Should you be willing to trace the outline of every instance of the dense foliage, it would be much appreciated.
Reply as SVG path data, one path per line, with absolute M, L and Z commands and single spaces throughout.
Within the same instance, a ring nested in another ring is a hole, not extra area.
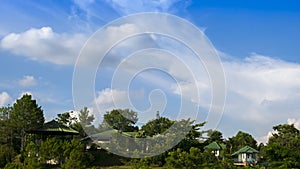
M 236 135 L 227 139 L 223 138 L 222 132 L 214 130 L 203 131 L 202 128 L 206 123 L 196 123 L 188 119 L 176 121 L 158 115 L 139 128 L 136 124 L 138 117 L 138 113 L 127 109 L 123 110 L 119 109 L 105 113 L 103 123 L 96 129 L 93 124 L 94 117 L 86 107 L 79 111 L 76 117 L 72 115 L 75 112 L 67 112 L 59 115 L 55 120 L 60 123 L 68 126 L 78 131 L 79 135 L 71 137 L 65 136 L 41 136 L 34 134 L 29 134 L 29 131 L 42 127 L 44 124 L 43 110 L 30 95 L 25 94 L 15 102 L 13 106 L 8 105 L 0 108 L 0 168 L 13 169 L 62 168 L 66 169 L 77 168 L 98 168 L 101 166 L 124 165 L 128 165 L 132 168 L 141 169 L 145 169 L 154 167 L 195 169 L 200 168 L 223 168 L 232 169 L 237 168 L 234 164 L 232 154 L 245 146 L 249 146 L 258 150 L 259 162 L 250 168 L 261 168 L 265 167 L 274 168 L 300 168 L 300 131 L 292 124 L 282 124 L 273 127 L 273 135 L 269 139 L 267 144 L 258 144 L 251 134 L 239 130 Z M 93 143 L 89 136 L 91 134 L 101 134 L 110 130 L 125 134 L 124 140 L 120 139 L 115 143 L 112 138 L 109 148 L 119 149 L 131 154 L 125 154 L 134 157 L 146 153 L 155 154 L 164 148 L 170 146 L 169 151 L 154 156 L 137 159 L 130 159 L 114 155 L 106 151 L 105 148 Z M 211 150 L 203 148 L 212 143 L 227 145 L 217 157 Z M 154 138 L 152 141 L 147 143 L 147 147 L 138 143 L 135 138 Z M 184 138 L 178 142 L 174 142 L 178 136 L 184 136 Z

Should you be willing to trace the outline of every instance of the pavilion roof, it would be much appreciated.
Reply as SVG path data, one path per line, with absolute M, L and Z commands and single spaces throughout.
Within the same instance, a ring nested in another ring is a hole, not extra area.
M 53 120 L 44 124 L 41 128 L 34 130 L 29 131 L 29 133 L 40 134 L 57 135 L 75 135 L 79 134 L 79 132 L 69 127 L 54 120 Z

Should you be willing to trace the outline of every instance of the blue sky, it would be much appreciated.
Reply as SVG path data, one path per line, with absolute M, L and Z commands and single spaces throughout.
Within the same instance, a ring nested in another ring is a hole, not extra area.
M 11 104 L 24 93 L 31 93 L 42 107 L 47 120 L 56 117 L 56 114 L 74 109 L 72 90 L 72 82 L 74 67 L 78 55 L 86 40 L 97 30 L 115 19 L 132 14 L 143 12 L 162 12 L 172 14 L 187 20 L 202 30 L 218 52 L 223 64 L 226 81 L 227 94 L 225 107 L 222 119 L 217 129 L 223 132 L 226 137 L 233 135 L 239 130 L 251 133 L 260 141 L 264 141 L 274 125 L 281 123 L 294 123 L 300 128 L 300 107 L 298 102 L 300 98 L 300 50 L 299 46 L 300 32 L 300 2 L 295 0 L 279 1 L 239 0 L 233 1 L 197 0 L 135 0 L 131 1 L 117 0 L 58 1 L 52 0 L 35 1 L 7 0 L 1 0 L 0 9 L 0 106 Z M 123 99 L 129 96 L 135 108 L 145 115 L 144 121 L 148 118 L 155 117 L 155 112 L 158 108 L 167 117 L 174 118 L 180 106 L 178 102 L 180 96 L 176 87 L 172 86 L 176 81 L 160 71 L 141 72 L 132 82 L 128 91 L 111 88 L 113 70 L 124 57 L 134 51 L 141 48 L 162 46 L 172 50 L 176 49 L 176 43 L 165 43 L 164 38 L 138 37 L 122 44 L 111 51 L 118 54 L 122 58 L 114 57 L 114 53 L 104 61 L 97 73 L 95 81 L 95 100 L 86 105 L 97 115 L 99 121 L 102 113 L 113 108 L 112 99 L 112 94 L 123 109 L 127 107 Z M 196 87 L 202 86 L 200 93 L 200 102 L 194 101 L 192 96 L 184 99 L 187 105 L 200 107 L 198 121 L 204 121 L 208 111 L 211 97 L 210 85 L 204 70 L 192 69 L 204 73 L 202 80 L 197 79 L 197 85 L 181 84 L 182 90 L 192 91 Z M 173 70 L 180 77 L 180 71 Z M 181 57 L 190 62 L 189 57 Z M 165 110 L 160 107 L 166 104 Z M 137 43 L 142 45 L 132 47 Z M 136 61 L 135 64 L 144 64 Z

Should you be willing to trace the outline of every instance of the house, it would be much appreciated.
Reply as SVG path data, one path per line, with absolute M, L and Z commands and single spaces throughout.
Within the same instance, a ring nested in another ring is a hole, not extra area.
M 244 147 L 232 154 L 232 156 L 234 159 L 234 165 L 239 166 L 251 166 L 255 165 L 258 161 L 258 151 L 255 149 L 249 146 L 246 146 Z
M 226 145 L 222 143 L 220 144 L 214 141 L 215 142 L 213 142 L 203 148 L 206 150 L 207 150 L 211 151 L 216 157 L 219 157 L 222 150 L 226 149 Z

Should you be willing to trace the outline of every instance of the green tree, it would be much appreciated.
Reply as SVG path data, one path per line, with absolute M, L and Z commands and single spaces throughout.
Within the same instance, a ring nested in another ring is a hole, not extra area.
M 85 165 L 85 154 L 83 151 L 84 149 L 83 144 L 81 144 L 79 140 L 74 139 L 70 141 L 65 141 L 62 148 L 64 152 L 63 153 L 64 159 L 64 163 L 60 164 L 63 169 L 72 169 L 76 168 L 77 169 L 86 168 Z
M 176 148 L 180 148 L 184 151 L 189 151 L 191 147 L 197 147 L 197 148 L 201 147 L 200 138 L 202 138 L 202 133 L 204 132 L 200 129 L 205 125 L 205 122 L 201 123 L 196 123 L 195 125 L 194 121 L 190 121 L 189 119 L 187 120 L 181 120 L 173 125 L 174 126 L 178 126 L 176 129 L 176 127 L 172 130 L 175 130 L 174 133 L 179 133 L 177 132 L 184 130 L 181 128 L 190 129 L 189 131 L 182 132 L 182 135 L 186 135 L 184 139 L 179 142 L 176 146 Z
M 273 127 L 274 132 L 273 136 L 269 138 L 267 146 L 264 149 L 267 157 L 266 157 L 269 163 L 272 168 L 300 168 L 300 161 L 299 163 L 300 155 L 300 134 L 299 130 L 295 128 L 293 124 L 289 125 L 290 124 L 285 124 L 281 125 L 278 125 Z
M 64 144 L 62 140 L 55 137 L 49 137 L 51 138 L 47 138 L 45 141 L 41 142 L 39 149 L 39 155 L 41 162 L 46 163 L 44 162 L 49 161 L 51 160 L 59 162 L 63 161 L 64 150 L 63 147 Z
M 40 161 L 38 159 L 39 147 L 35 144 L 32 142 L 28 143 L 25 149 L 24 156 L 25 156 L 24 163 L 23 167 L 27 169 L 33 169 L 31 168 L 38 169 L 42 168 L 41 165 Z
M 123 110 L 119 109 L 115 110 L 113 110 L 109 112 L 106 112 L 105 116 L 104 114 L 104 119 L 103 123 L 107 123 L 110 127 L 114 128 L 114 129 L 126 132 L 138 131 L 138 127 L 136 126 L 134 126 L 138 120 L 137 115 L 137 113 L 131 110 L 127 109 Z
M 172 126 L 175 122 L 165 117 L 159 117 L 153 120 L 148 121 L 146 124 L 141 127 L 141 130 L 145 136 L 152 136 L 163 133 L 164 132 Z
M 44 124 L 44 117 L 42 108 L 35 102 L 37 101 L 32 99 L 31 95 L 25 94 L 23 96 L 14 103 L 10 118 L 10 122 L 11 126 L 14 130 L 14 134 L 17 136 L 14 138 L 21 138 L 20 143 L 20 151 L 24 150 L 24 145 L 25 131 L 27 131 L 39 128 Z
M 255 149 L 257 149 L 257 142 L 250 134 L 240 131 L 236 134 L 236 136 L 229 138 L 229 139 L 227 143 L 229 148 L 230 153 L 233 153 L 241 148 L 243 148 L 245 146 L 249 146 Z
M 220 131 L 214 130 L 209 130 L 207 136 L 208 134 L 208 138 L 205 142 L 206 146 L 207 145 L 215 141 L 215 142 L 219 143 L 223 143 L 224 139 L 223 140 L 223 135 Z
M 81 124 L 81 125 L 85 127 L 92 126 L 92 122 L 93 122 L 95 118 L 94 119 L 94 115 L 90 115 L 89 111 L 87 107 L 85 107 L 81 110 L 80 111 L 78 116 L 79 120 L 79 121 Z
M 6 164 L 11 163 L 16 155 L 15 151 L 14 151 L 13 147 L 10 146 L 6 144 L 0 144 L 0 168 L 3 168 Z
M 13 108 L 9 105 L 8 106 L 0 108 L 0 144 L 8 144 L 12 145 L 12 127 L 10 125 L 10 121 L 9 117 L 11 113 Z
M 75 117 L 71 117 L 70 112 L 66 112 L 62 114 L 61 114 L 56 115 L 58 116 L 57 121 L 60 123 L 70 126 L 72 123 L 77 122 L 77 118 Z

